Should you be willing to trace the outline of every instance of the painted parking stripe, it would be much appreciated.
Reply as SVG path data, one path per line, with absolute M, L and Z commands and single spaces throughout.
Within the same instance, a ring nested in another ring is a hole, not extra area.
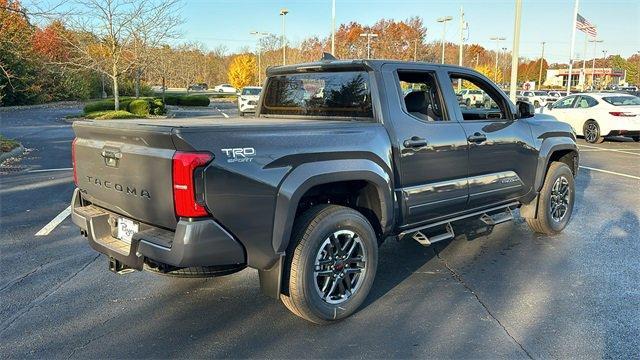
M 224 112 L 221 111 L 222 115 L 226 118 L 229 118 L 229 115 L 228 115 Z
M 634 155 L 640 155 L 640 154 L 628 151 L 621 150 L 617 149 L 611 149 L 598 147 L 586 145 L 579 145 L 579 147 L 584 147 L 592 149 L 596 149 L 604 151 L 608 151 L 622 153 Z
M 48 169 L 44 169 L 30 170 L 29 173 L 49 172 L 58 171 L 69 171 L 74 169 L 70 167 L 71 168 L 64 168 Z
M 63 221 L 70 215 L 71 211 L 71 206 L 69 206 L 66 208 L 53 219 L 39 231 L 34 235 L 37 236 L 45 236 L 47 235 L 53 230 Z
M 595 168 L 584 166 L 579 166 L 580 168 L 592 171 L 600 172 L 629 178 L 633 179 L 640 180 L 640 177 L 627 174 L 620 173 L 602 169 Z

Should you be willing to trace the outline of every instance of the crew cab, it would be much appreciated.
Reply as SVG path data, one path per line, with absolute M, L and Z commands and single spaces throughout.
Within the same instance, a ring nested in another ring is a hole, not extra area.
M 107 256 L 110 270 L 121 274 L 143 269 L 170 276 L 220 276 L 250 267 L 258 270 L 262 292 L 280 300 L 295 314 L 314 323 L 328 323 L 348 316 L 360 307 L 372 287 L 378 264 L 378 248 L 386 239 L 411 240 L 422 247 L 454 238 L 461 225 L 488 228 L 512 219 L 516 208 L 534 232 L 552 235 L 562 231 L 570 220 L 575 197 L 574 178 L 578 170 L 578 151 L 571 126 L 543 114 L 535 114 L 532 105 L 522 101 L 514 105 L 496 85 L 475 70 L 455 66 L 381 60 L 330 60 L 270 68 L 253 118 L 75 121 L 72 151 L 76 188 L 72 201 L 72 219 L 94 249 Z M 454 88 L 461 81 L 463 86 L 481 89 L 490 99 L 489 105 L 477 109 L 459 105 Z

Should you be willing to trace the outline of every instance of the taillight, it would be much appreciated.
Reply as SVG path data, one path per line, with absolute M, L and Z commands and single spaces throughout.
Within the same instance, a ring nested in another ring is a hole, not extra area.
M 72 155 L 71 153 L 72 158 L 73 174 L 74 183 L 77 188 L 78 184 L 77 173 L 76 154 L 76 144 L 77 138 L 74 138 L 72 142 Z
M 173 159 L 172 179 L 175 211 L 176 215 L 180 217 L 201 217 L 209 215 L 206 208 L 201 204 L 196 201 L 194 173 L 197 168 L 205 165 L 213 159 L 212 155 L 208 153 L 181 152 L 179 151 L 174 154 Z
M 608 113 L 614 116 L 625 117 L 635 117 L 636 115 L 636 114 L 628 112 L 610 112 Z

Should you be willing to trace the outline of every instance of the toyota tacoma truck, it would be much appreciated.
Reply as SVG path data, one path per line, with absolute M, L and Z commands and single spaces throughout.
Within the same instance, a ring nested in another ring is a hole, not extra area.
M 378 248 L 384 239 L 411 239 L 424 246 L 454 238 L 459 225 L 491 228 L 520 214 L 535 232 L 551 235 L 562 231 L 570 220 L 575 198 L 574 179 L 578 170 L 578 152 L 575 135 L 570 126 L 551 117 L 534 113 L 531 103 L 512 103 L 494 83 L 474 70 L 454 66 L 380 60 L 323 60 L 310 63 L 269 68 L 254 118 L 153 119 L 74 122 L 73 165 L 76 187 L 72 200 L 72 219 L 93 248 L 107 257 L 110 270 L 121 274 L 141 269 L 171 276 L 197 277 L 227 275 L 247 267 L 258 270 L 261 289 L 267 295 L 279 299 L 295 314 L 314 323 L 327 323 L 347 317 L 360 307 L 372 287 L 378 264 Z M 479 108 L 460 107 L 454 89 L 461 80 L 465 87 L 479 88 L 491 98 L 491 105 Z

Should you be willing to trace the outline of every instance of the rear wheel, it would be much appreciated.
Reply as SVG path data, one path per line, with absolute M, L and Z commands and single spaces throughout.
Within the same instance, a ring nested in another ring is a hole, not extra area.
M 636 142 L 640 142 L 640 136 L 632 136 L 633 141 Z
M 468 97 L 465 101 L 465 103 L 466 107 L 470 107 L 471 105 L 471 101 Z
M 583 132 L 585 140 L 589 143 L 598 144 L 604 142 L 604 137 L 601 135 L 599 126 L 596 121 L 592 120 L 588 120 L 584 125 Z
M 539 199 L 537 211 L 535 218 L 527 218 L 526 221 L 531 229 L 536 232 L 551 235 L 561 232 L 565 228 L 569 221 L 572 213 L 575 196 L 575 187 L 573 174 L 570 169 L 565 163 L 557 162 L 552 162 L 548 170 L 543 186 L 539 194 Z
M 280 297 L 284 305 L 295 314 L 309 321 L 319 324 L 323 324 L 342 319 L 354 313 L 365 299 L 371 288 L 377 270 L 378 250 L 376 235 L 370 223 L 362 214 L 350 208 L 334 205 L 320 205 L 309 210 L 296 221 L 292 239 L 288 251 L 284 277 L 288 287 Z
M 537 100 L 534 101 L 534 106 L 535 108 L 539 108 L 540 106 L 540 102 Z

